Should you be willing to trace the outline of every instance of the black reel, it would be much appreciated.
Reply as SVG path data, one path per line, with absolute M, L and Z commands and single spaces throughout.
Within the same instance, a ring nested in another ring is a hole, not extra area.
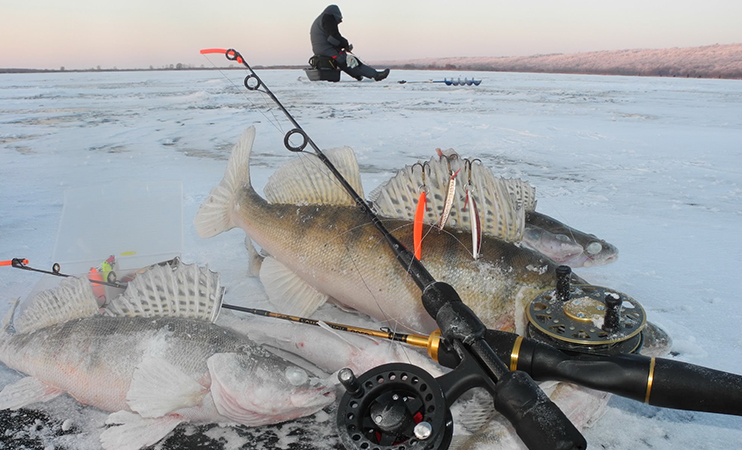
M 339 403 L 337 421 L 340 438 L 346 449 L 371 450 L 431 450 L 448 448 L 453 434 L 453 420 L 442 389 L 434 377 L 417 366 L 401 363 L 393 363 L 377 367 L 356 378 L 351 369 L 340 370 L 338 377 L 347 390 Z
M 532 301 L 526 311 L 528 320 L 527 336 L 547 343 L 564 351 L 608 355 L 613 355 L 639 352 L 643 342 L 643 330 L 646 324 L 646 315 L 641 305 L 635 300 L 627 295 L 614 290 L 598 286 L 581 284 L 571 285 L 569 279 L 571 271 L 568 266 L 560 266 L 557 270 L 557 288 L 542 293 Z

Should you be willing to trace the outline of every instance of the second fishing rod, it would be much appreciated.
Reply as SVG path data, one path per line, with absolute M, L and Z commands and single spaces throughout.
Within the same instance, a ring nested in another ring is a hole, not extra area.
M 742 376 L 670 359 L 645 356 L 633 353 L 611 354 L 566 352 L 541 341 L 489 328 L 484 337 L 502 360 L 508 362 L 511 370 L 523 370 L 538 381 L 563 381 L 617 395 L 660 407 L 734 415 L 742 416 Z M 441 344 L 440 333 L 436 332 L 428 336 L 393 332 L 385 329 L 377 330 L 227 304 L 222 304 L 223 308 L 265 317 L 314 326 L 324 325 L 335 330 L 398 342 L 426 350 L 431 359 L 448 368 L 456 368 L 460 362 L 459 355 L 449 347 Z
M 453 430 L 449 407 L 461 394 L 474 387 L 484 387 L 492 395 L 496 409 L 511 422 L 519 436 L 530 450 L 580 450 L 588 447 L 585 439 L 564 414 L 525 372 L 512 370 L 500 359 L 485 338 L 487 328 L 471 309 L 465 305 L 452 285 L 435 280 L 419 260 L 387 230 L 364 199 L 360 197 L 238 52 L 233 49 L 205 49 L 202 54 L 222 53 L 229 60 L 243 64 L 250 73 L 243 82 L 249 91 L 261 90 L 271 98 L 295 127 L 284 136 L 284 145 L 292 152 L 302 152 L 308 144 L 383 236 L 400 264 L 405 268 L 421 291 L 422 305 L 439 326 L 445 344 L 459 355 L 460 362 L 454 371 L 436 380 L 416 366 L 395 364 L 378 367 L 357 378 L 349 370 L 341 372 L 340 379 L 347 391 L 341 400 L 338 413 L 338 425 L 341 438 L 347 448 L 367 449 L 379 446 L 394 446 L 403 442 L 406 449 L 446 449 L 450 443 Z M 301 144 L 292 146 L 290 139 L 297 134 L 303 138 Z M 414 397 L 419 403 L 402 401 Z

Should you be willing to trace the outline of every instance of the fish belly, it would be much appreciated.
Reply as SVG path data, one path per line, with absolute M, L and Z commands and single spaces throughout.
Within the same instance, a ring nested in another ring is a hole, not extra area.
M 188 324 L 191 330 L 178 329 L 179 320 L 158 320 L 143 318 L 118 318 L 94 317 L 52 326 L 31 333 L 12 336 L 5 344 L 1 359 L 8 366 L 68 393 L 81 403 L 109 411 L 129 410 L 126 397 L 134 372 L 143 359 L 147 357 L 164 359 L 194 379 L 208 381 L 208 372 L 205 362 L 209 352 L 203 343 L 210 340 L 209 333 L 199 328 L 199 324 Z M 182 333 L 193 333 L 202 337 L 186 345 L 178 336 Z

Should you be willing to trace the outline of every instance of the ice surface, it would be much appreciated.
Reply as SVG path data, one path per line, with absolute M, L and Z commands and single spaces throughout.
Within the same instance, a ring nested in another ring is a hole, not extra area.
M 54 261 L 64 266 L 68 274 L 86 273 L 92 267 L 97 267 L 112 254 L 116 259 L 117 268 L 125 271 L 143 267 L 180 256 L 182 249 L 182 187 L 180 181 L 161 182 L 144 180 L 129 179 L 94 187 L 72 188 L 65 191 L 64 205 L 54 252 Z
M 462 156 L 480 159 L 498 174 L 526 179 L 537 188 L 538 210 L 574 227 L 598 235 L 620 248 L 620 260 L 610 265 L 576 271 L 590 282 L 625 292 L 643 304 L 649 318 L 672 334 L 676 359 L 742 374 L 742 338 L 738 332 L 742 317 L 742 111 L 742 82 L 734 80 L 652 78 L 471 72 L 395 71 L 383 82 L 311 83 L 300 70 L 272 70 L 258 73 L 322 149 L 348 145 L 356 150 L 367 193 L 404 165 L 433 156 L 436 148 L 455 148 Z M 206 264 L 222 274 L 227 303 L 268 306 L 259 285 L 247 278 L 243 231 L 235 230 L 205 241 L 198 238 L 191 222 L 199 206 L 222 177 L 231 147 L 247 126 L 258 124 L 252 171 L 253 183 L 260 189 L 278 166 L 293 157 L 282 145 L 283 133 L 293 128 L 263 95 L 244 91 L 244 71 L 206 71 L 16 74 L 0 74 L 0 259 L 26 257 L 32 266 L 50 269 L 66 189 L 84 189 L 133 179 L 182 183 L 184 262 Z M 661 450 L 739 448 L 742 444 L 742 418 L 662 409 L 614 397 L 605 416 L 585 433 L 591 448 Z M 184 443 L 219 439 L 227 448 L 284 448 L 332 442 L 333 419 L 321 421 L 312 418 L 259 431 L 214 427 L 207 431 L 187 426 L 176 431 Z M 55 426 L 37 428 L 31 419 L 24 437 L 38 436 L 39 448 L 95 448 L 105 414 L 63 397 L 36 408 L 59 421 Z M 1 314 L 8 309 L 6 300 L 30 294 L 41 275 L 6 267 L 0 268 Z M 399 85 L 396 80 L 426 80 L 459 77 L 482 79 L 480 87 L 423 83 Z M 21 376 L 0 366 L 0 386 L 15 381 Z

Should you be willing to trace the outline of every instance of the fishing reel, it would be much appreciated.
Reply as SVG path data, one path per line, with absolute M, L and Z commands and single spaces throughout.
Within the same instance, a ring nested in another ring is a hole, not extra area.
M 453 433 L 453 420 L 443 391 L 437 380 L 424 370 L 416 366 L 402 363 L 393 363 L 376 367 L 357 378 L 349 368 L 342 369 L 337 376 L 347 390 L 339 405 L 337 423 L 340 436 L 346 449 L 373 450 L 384 450 L 388 449 L 403 450 L 444 449 L 450 444 Z
M 646 314 L 641 305 L 634 299 L 620 292 L 602 287 L 584 284 L 571 285 L 570 281 L 571 269 L 567 266 L 559 266 L 556 271 L 557 285 L 555 289 L 545 291 L 532 301 L 526 311 L 528 320 L 527 337 L 544 342 L 564 351 L 603 355 L 611 355 L 637 353 L 641 348 L 643 341 L 643 330 L 646 324 Z

